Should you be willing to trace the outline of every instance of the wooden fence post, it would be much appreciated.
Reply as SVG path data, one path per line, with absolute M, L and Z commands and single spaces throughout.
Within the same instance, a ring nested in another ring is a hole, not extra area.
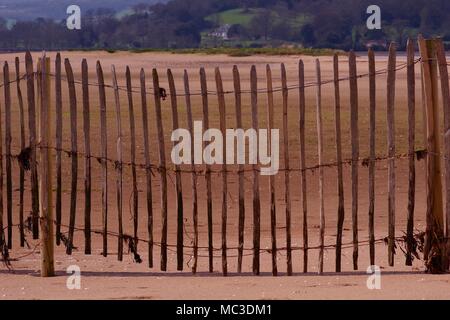
M 445 134 L 444 139 L 445 164 L 446 198 L 446 223 L 445 234 L 447 241 L 447 252 L 446 257 L 447 261 L 447 265 L 449 264 L 450 246 L 450 172 L 450 100 L 448 66 L 444 45 L 442 39 L 437 39 L 437 54 L 440 73 L 442 97 L 444 114 L 444 130 Z
M 270 199 L 270 206 L 271 228 L 272 254 L 272 275 L 276 277 L 278 273 L 277 266 L 277 251 L 276 228 L 276 195 L 275 191 L 276 187 L 274 175 L 270 175 L 269 179 Z M 267 105 L 267 110 L 268 122 L 267 120 L 268 136 L 269 146 L 272 146 L 272 139 L 271 130 L 274 129 L 274 100 L 273 89 L 272 74 L 271 69 L 269 63 L 266 66 L 267 90 L 267 96 L 268 100 Z M 269 151 L 272 155 L 272 150 L 270 147 Z
M 9 66 L 7 62 L 5 62 L 3 70 L 4 80 L 5 113 L 5 147 L 6 169 L 7 209 L 7 223 L 8 221 L 7 232 L 8 230 L 7 241 L 8 249 L 12 249 L 12 231 L 13 223 L 12 200 L 12 177 L 11 146 L 12 137 L 11 134 L 11 102 L 10 81 Z
M 60 53 L 57 53 L 55 63 L 55 98 L 56 120 L 56 189 L 56 201 L 55 205 L 56 217 L 56 243 L 59 247 L 61 240 L 61 231 L 62 209 L 62 128 L 63 122 L 62 117 L 63 113 L 62 108 L 62 95 L 61 72 L 61 57 Z
M 353 266 L 354 270 L 358 270 L 358 187 L 359 143 L 358 111 L 358 96 L 357 77 L 356 56 L 354 52 L 352 51 L 349 56 L 349 65 L 350 87 L 351 122 L 351 131 L 352 153 L 352 218 L 353 240 Z
M 65 65 L 69 94 L 70 105 L 71 137 L 71 191 L 70 210 L 69 233 L 66 251 L 68 255 L 72 255 L 73 245 L 73 240 L 75 227 L 76 217 L 77 191 L 78 169 L 78 159 L 77 136 L 77 107 L 76 92 L 73 71 L 69 59 L 65 58 Z
M 42 89 L 40 108 L 40 153 L 40 193 L 41 197 L 40 202 L 40 231 L 41 253 L 41 277 L 47 277 L 54 276 L 54 247 L 53 243 L 54 239 L 53 229 L 52 202 L 52 168 L 51 135 L 51 119 L 50 96 L 50 58 L 47 59 L 44 52 L 41 68 L 42 72 L 41 91 Z
M 339 200 L 338 207 L 338 211 L 336 243 L 336 272 L 341 272 L 341 258 L 343 230 L 343 226 L 345 217 L 344 196 L 343 171 L 342 154 L 341 111 L 340 93 L 339 76 L 339 61 L 338 54 L 335 54 L 333 58 L 334 73 L 335 103 L 335 118 L 336 150 L 337 172 L 338 179 L 337 186 Z
M 427 151 L 428 155 L 427 172 L 427 222 L 426 239 L 424 257 L 426 264 L 427 270 L 433 273 L 440 273 L 446 270 L 444 255 L 445 255 L 444 236 L 444 219 L 442 193 L 441 171 L 440 156 L 441 158 L 440 143 L 439 120 L 438 76 L 438 68 L 436 52 L 436 42 L 433 40 L 426 40 L 421 36 L 419 36 L 419 47 L 422 60 L 423 76 L 426 105 L 427 129 Z
M 30 52 L 28 51 L 25 57 L 26 62 L 27 84 L 27 94 L 28 114 L 29 136 L 29 144 L 31 156 L 30 157 L 31 184 L 32 206 L 32 227 L 33 239 L 35 240 L 39 239 L 39 193 L 37 169 L 36 152 L 36 145 L 37 141 L 36 132 L 36 106 L 35 93 L 33 60 Z
M 17 90 L 17 94 L 19 106 L 20 120 L 20 146 L 21 150 L 25 150 L 25 124 L 23 98 L 20 83 L 21 78 L 20 73 L 20 64 L 19 57 L 16 57 L 15 60 L 16 80 Z M 21 164 L 20 169 L 20 184 L 19 188 L 20 192 L 19 198 L 20 203 L 19 208 L 19 218 L 20 240 L 20 246 L 23 247 L 25 246 L 24 223 L 24 215 L 23 217 L 24 209 L 24 199 L 25 177 L 25 169 Z

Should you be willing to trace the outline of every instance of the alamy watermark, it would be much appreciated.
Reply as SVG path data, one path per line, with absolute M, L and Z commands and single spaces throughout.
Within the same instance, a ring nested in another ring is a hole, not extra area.
M 178 165 L 185 164 L 192 164 L 192 154 L 194 159 L 194 164 L 198 165 L 205 164 L 209 165 L 220 164 L 218 165 L 227 164 L 228 165 L 237 164 L 241 165 L 248 164 L 254 165 L 259 164 L 261 167 L 261 175 L 276 175 L 279 170 L 279 129 L 270 129 L 270 137 L 267 129 L 256 129 L 252 128 L 245 131 L 242 129 L 227 129 L 224 137 L 221 130 L 212 128 L 207 130 L 203 133 L 203 125 L 202 121 L 194 121 L 193 137 L 188 129 L 178 129 L 174 131 L 171 136 L 171 141 L 177 143 L 173 148 L 171 154 L 171 158 L 174 164 Z M 248 151 L 248 163 L 246 160 L 247 149 Z M 204 147 L 205 142 L 209 143 Z

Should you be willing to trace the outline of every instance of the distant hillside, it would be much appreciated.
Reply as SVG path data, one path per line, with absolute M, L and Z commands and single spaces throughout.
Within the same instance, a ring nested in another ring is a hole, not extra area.
M 67 7 L 72 4 L 76 4 L 81 7 L 82 12 L 87 11 L 91 9 L 104 8 L 112 9 L 118 12 L 128 9 L 137 4 L 144 3 L 149 4 L 164 3 L 170 0 L 79 0 L 75 1 L 71 0 L 0 0 L 0 16 L 7 20 L 20 20 L 18 21 L 32 20 L 39 18 L 61 19 L 67 16 L 66 11 Z

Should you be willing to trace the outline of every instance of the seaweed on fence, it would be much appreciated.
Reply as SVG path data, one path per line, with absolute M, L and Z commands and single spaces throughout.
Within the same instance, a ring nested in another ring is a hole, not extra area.
M 63 244 L 67 250 L 68 248 L 69 250 L 69 246 L 71 250 L 77 250 L 78 248 L 71 243 L 68 238 L 67 238 L 65 234 L 61 233 L 60 235 L 60 239 Z
M 0 241 L 0 252 L 2 260 L 3 263 L 8 270 L 11 270 L 12 265 L 11 264 L 11 260 L 9 254 L 8 247 L 4 238 L 4 234 L 3 230 L 1 230 Z
M 31 147 L 26 147 L 28 148 L 23 149 L 17 157 L 17 159 L 21 168 L 26 171 L 29 171 L 31 167 L 31 162 L 30 164 L 31 158 L 31 151 L 32 151 Z
M 137 251 L 137 241 L 135 241 L 133 237 L 125 234 L 123 236 L 123 240 L 128 246 L 128 253 L 132 252 L 134 262 L 138 263 L 138 264 L 142 263 L 142 260 L 140 256 Z

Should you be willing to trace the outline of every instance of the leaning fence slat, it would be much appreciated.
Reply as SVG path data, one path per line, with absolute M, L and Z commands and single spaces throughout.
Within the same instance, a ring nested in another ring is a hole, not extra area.
M 33 239 L 36 240 L 39 238 L 39 199 L 38 182 L 36 156 L 36 108 L 34 78 L 34 74 L 33 61 L 30 52 L 27 52 L 25 58 L 26 62 L 27 84 L 27 95 L 28 113 L 29 135 L 30 160 L 31 182 L 32 208 L 32 225 Z
M 153 84 L 155 105 L 156 121 L 158 134 L 159 156 L 159 168 L 161 183 L 161 220 L 162 224 L 161 239 L 161 271 L 167 271 L 167 235 L 168 230 L 167 211 L 167 186 L 166 163 L 164 135 L 162 117 L 160 89 L 159 84 L 159 78 L 157 70 L 153 68 L 152 76 L 153 74 Z
M 446 60 L 446 56 L 445 49 L 443 43 L 441 39 L 439 39 L 436 44 L 437 55 L 439 67 L 442 96 L 444 115 L 444 129 L 445 135 L 444 139 L 445 153 L 445 170 L 446 192 L 446 234 L 447 240 L 450 236 L 450 100 L 449 85 L 448 64 Z
M 323 273 L 324 265 L 324 250 L 325 242 L 324 244 L 325 230 L 325 221 L 324 198 L 324 172 L 323 163 L 324 165 L 323 156 L 323 135 L 322 112 L 322 107 L 321 76 L 320 62 L 319 59 L 316 59 L 316 82 L 318 83 L 317 87 L 316 96 L 316 118 L 317 124 L 318 146 L 319 170 L 319 190 L 320 212 L 320 244 L 318 272 L 321 274 Z
M 25 150 L 25 128 L 24 111 L 23 98 L 21 89 L 20 62 L 18 56 L 15 59 L 16 82 L 17 90 L 17 94 L 19 107 L 20 127 L 20 146 L 21 150 Z M 19 209 L 19 219 L 20 241 L 20 246 L 24 247 L 25 243 L 24 226 L 24 215 L 23 217 L 24 209 L 24 204 L 25 172 L 24 167 L 21 163 L 20 167 L 20 171 L 19 202 L 20 200 Z
M 259 169 L 257 164 L 253 164 L 252 168 L 253 170 L 253 255 L 254 253 L 253 262 L 253 272 L 256 276 L 260 274 L 260 206 L 260 198 L 259 175 Z M 251 101 L 252 123 L 252 127 L 256 129 L 259 127 L 258 120 L 257 88 L 257 78 L 256 67 L 253 65 L 251 68 L 250 80 L 251 82 Z
M 275 178 L 274 174 L 269 177 L 270 201 L 270 208 L 271 230 L 272 256 L 272 275 L 277 277 L 277 252 L 276 229 L 276 213 Z M 272 142 L 271 131 L 274 127 L 274 104 L 273 89 L 272 74 L 271 69 L 268 63 L 266 67 L 267 89 L 267 96 L 268 100 L 267 104 L 268 124 L 268 137 L 269 141 L 268 145 L 272 147 Z M 272 152 L 271 148 L 268 152 Z
M 338 198 L 339 196 L 338 205 L 338 211 L 336 243 L 336 272 L 341 272 L 341 256 L 342 246 L 343 226 L 345 217 L 344 196 L 343 173 L 342 154 L 341 112 L 340 92 L 339 75 L 339 61 L 338 54 L 335 54 L 333 58 L 334 80 L 334 84 L 335 114 L 335 132 L 336 150 L 337 172 L 338 179 L 337 182 Z
M 412 253 L 414 249 L 413 247 L 414 237 L 414 221 L 416 177 L 415 168 L 415 129 L 416 131 L 415 122 L 415 70 L 415 43 L 410 39 L 408 39 L 407 48 L 407 75 L 408 97 L 408 137 L 409 169 L 408 203 L 407 230 L 407 238 L 406 247 L 407 245 L 406 262 L 406 266 L 412 266 L 412 262 L 413 258 Z
M 303 271 L 305 274 L 308 270 L 308 226 L 307 219 L 308 215 L 307 208 L 307 185 L 306 168 L 305 125 L 306 116 L 305 113 L 306 109 L 305 96 L 304 65 L 303 60 L 299 60 L 298 68 L 299 84 L 299 120 L 300 142 L 300 155 L 301 177 L 302 208 L 303 216 Z
M 183 198 L 182 189 L 182 180 L 181 173 L 179 165 L 175 165 L 176 191 L 177 223 L 177 270 L 182 272 L 183 268 L 183 256 L 184 236 L 183 238 L 184 228 Z M 176 89 L 172 71 L 168 68 L 167 72 L 170 94 L 172 113 L 172 126 L 173 131 L 179 129 L 179 127 L 177 97 Z M 174 146 L 178 143 L 174 142 Z
M 87 59 L 82 59 L 82 85 L 83 107 L 83 120 L 84 142 L 85 153 L 84 172 L 85 203 L 84 210 L 85 255 L 91 254 L 91 157 L 90 134 L 90 110 L 89 89 L 88 68 Z
M 59 246 L 61 242 L 61 231 L 62 209 L 62 127 L 63 123 L 62 118 L 63 111 L 62 110 L 62 102 L 61 63 L 61 57 L 60 53 L 57 53 L 55 63 L 55 99 L 56 121 L 56 201 L 55 205 L 56 217 L 56 244 Z
M 352 152 L 352 208 L 353 242 L 353 266 L 354 270 L 358 270 L 358 172 L 359 150 L 359 140 L 358 117 L 358 93 L 357 80 L 356 57 L 355 53 L 352 51 L 349 55 L 350 96 L 351 118 L 351 130 Z
M 148 248 L 148 259 L 149 267 L 153 268 L 153 225 L 152 187 L 152 177 L 150 156 L 149 139 L 148 119 L 147 104 L 147 96 L 146 87 L 145 72 L 142 68 L 140 73 L 141 93 L 142 115 L 143 124 L 144 144 L 144 150 L 146 169 L 146 182 L 147 188 L 146 192 L 147 204 L 147 230 L 149 239 Z
M 117 160 L 115 164 L 116 174 L 116 200 L 117 204 L 118 224 L 118 260 L 121 261 L 123 260 L 123 171 L 122 164 L 123 166 L 122 141 L 122 130 L 120 106 L 120 101 L 119 90 L 116 73 L 114 64 L 111 67 L 113 86 L 114 90 L 115 104 L 116 126 L 117 134 L 116 144 Z
M 1 143 L 2 139 L 2 116 L 1 103 L 0 105 L 0 249 L 2 253 L 2 258 L 3 256 L 3 252 L 8 253 L 8 249 L 5 237 L 4 223 L 4 219 L 3 214 L 4 216 L 3 199 L 3 182 L 4 178 L 3 169 L 3 144 Z
M 388 208 L 389 221 L 388 254 L 389 265 L 394 267 L 395 243 L 395 158 L 395 122 L 394 120 L 395 92 L 396 62 L 396 48 L 394 43 L 391 43 L 389 50 L 388 70 L 387 83 L 387 124 L 388 146 Z
M 11 130 L 11 100 L 10 81 L 9 66 L 7 62 L 5 62 L 3 70 L 4 82 L 5 113 L 5 144 L 6 166 L 6 178 L 7 200 L 7 221 L 8 225 L 7 230 L 7 240 L 8 248 L 12 250 L 12 229 L 13 223 L 12 200 L 12 173 L 11 150 L 11 143 L 12 139 Z
M 103 71 L 101 65 L 97 60 L 96 69 L 98 81 L 99 97 L 100 109 L 101 153 L 101 160 L 100 160 L 102 168 L 101 178 L 102 190 L 102 233 L 102 247 L 103 245 L 102 255 L 107 258 L 108 252 L 108 190 L 107 155 L 107 130 L 106 107 L 106 96 L 105 91 L 104 76 Z
M 222 133 L 223 139 L 222 158 L 223 156 L 222 175 L 222 241 L 222 265 L 223 275 L 226 276 L 228 272 L 227 271 L 227 234 L 226 236 L 227 228 L 227 219 L 228 201 L 227 203 L 228 196 L 227 179 L 226 158 L 227 160 L 226 151 L 226 112 L 224 91 L 223 87 L 222 78 L 219 68 L 215 68 L 215 74 L 216 84 L 218 99 L 219 110 L 220 124 L 220 130 Z
M 73 246 L 73 240 L 75 227 L 76 217 L 77 191 L 78 165 L 77 131 L 77 107 L 76 92 L 73 71 L 69 59 L 65 58 L 65 67 L 68 85 L 70 106 L 71 136 L 71 189 L 70 212 L 69 233 L 66 253 L 70 255 L 72 254 Z
M 244 165 L 240 164 L 238 170 L 239 188 L 238 192 L 239 196 L 239 200 L 238 237 L 238 265 L 237 267 L 238 273 L 242 273 L 242 269 L 244 242 L 245 214 L 245 191 L 244 187 L 245 183 L 245 178 Z M 242 121 L 242 109 L 241 87 L 239 70 L 237 66 L 233 66 L 233 82 L 234 86 L 235 96 L 236 128 L 243 128 Z
M 288 111 L 288 95 L 287 78 L 285 66 L 282 62 L 281 67 L 282 95 L 283 105 L 283 133 L 284 151 L 285 173 L 285 204 L 286 226 L 287 267 L 287 274 L 292 276 L 292 251 L 291 218 L 291 207 L 290 184 L 290 172 L 289 149 L 289 140 Z
M 371 266 L 375 265 L 375 234 L 374 227 L 375 205 L 375 169 L 376 127 L 376 83 L 375 56 L 374 52 L 371 48 L 368 53 L 369 67 L 369 98 L 370 102 L 369 111 L 370 132 L 369 143 L 370 152 L 369 159 L 369 246 L 370 264 Z
M 207 203 L 208 237 L 208 250 L 209 268 L 209 272 L 213 272 L 213 223 L 212 200 L 212 192 L 211 169 L 211 165 L 206 165 L 205 175 L 207 194 Z M 200 80 L 202 99 L 203 121 L 204 131 L 208 130 L 209 128 L 208 92 L 207 85 L 206 73 L 204 68 L 200 68 Z
M 192 209 L 194 230 L 193 249 L 193 260 L 192 271 L 195 275 L 197 271 L 198 257 L 198 240 L 199 236 L 198 225 L 198 206 L 197 179 L 197 175 L 195 169 L 195 159 L 194 154 L 195 153 L 191 152 L 191 159 L 192 183 Z M 187 71 L 185 69 L 184 73 L 184 77 L 185 97 L 187 113 L 188 128 L 191 136 L 194 136 L 194 127 L 192 113 L 192 109 L 190 95 L 189 79 Z M 195 150 L 195 142 L 191 140 L 191 150 Z
M 132 181 L 132 197 L 133 201 L 132 206 L 133 228 L 134 236 L 134 253 L 137 254 L 138 236 L 138 225 L 139 220 L 138 211 L 138 191 L 137 184 L 136 161 L 136 137 L 135 122 L 132 87 L 131 76 L 130 68 L 127 65 L 126 72 L 126 83 L 127 87 L 128 107 L 130 129 L 131 145 L 130 155 L 131 159 Z

